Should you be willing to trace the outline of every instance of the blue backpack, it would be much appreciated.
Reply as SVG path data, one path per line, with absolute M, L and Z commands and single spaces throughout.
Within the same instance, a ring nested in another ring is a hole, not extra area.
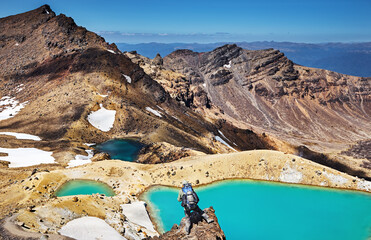
M 198 202 L 197 199 L 196 194 L 193 189 L 191 185 L 192 184 L 186 184 L 182 189 L 183 194 L 182 199 L 182 205 L 183 207 L 187 207 L 188 209 L 193 210 L 196 206 Z

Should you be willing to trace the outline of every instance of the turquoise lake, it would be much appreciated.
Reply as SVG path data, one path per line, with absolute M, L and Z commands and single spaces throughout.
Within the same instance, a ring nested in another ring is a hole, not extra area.
M 107 196 L 114 196 L 115 194 L 113 190 L 106 184 L 99 182 L 88 180 L 71 180 L 62 185 L 56 192 L 55 195 L 58 197 L 77 195 L 89 195 L 98 193 L 99 194 L 104 194 Z
M 135 161 L 139 153 L 139 152 L 144 145 L 144 144 L 134 140 L 124 139 L 113 139 L 97 145 L 93 147 L 96 149 L 100 152 L 104 152 L 109 154 L 112 160 L 113 159 L 117 159 L 131 162 Z
M 202 209 L 213 205 L 220 224 L 228 240 L 235 239 L 263 240 L 268 239 L 291 240 L 366 240 L 371 234 L 371 194 L 359 192 L 328 189 L 285 184 L 243 180 L 229 180 L 200 187 L 195 189 L 200 199 L 199 205 Z M 156 219 L 161 230 L 169 231 L 174 223 L 179 224 L 181 219 L 184 215 L 183 209 L 177 199 L 178 189 L 160 186 L 152 188 L 142 195 L 151 208 L 152 215 Z

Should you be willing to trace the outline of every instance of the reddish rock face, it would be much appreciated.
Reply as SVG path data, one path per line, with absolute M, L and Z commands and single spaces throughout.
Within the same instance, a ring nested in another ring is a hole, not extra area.
M 371 133 L 370 117 L 371 113 L 370 78 L 362 78 L 350 76 L 324 70 L 308 68 L 297 65 L 285 57 L 283 53 L 272 49 L 253 51 L 245 50 L 233 45 L 226 45 L 210 52 L 202 53 L 181 50 L 173 52 L 164 58 L 164 66 L 185 75 L 192 85 L 198 85 L 206 92 L 212 103 L 221 109 L 228 115 L 239 121 L 282 137 L 287 140 L 318 142 L 327 143 L 331 141 L 345 143 L 350 143 L 367 138 Z
M 205 93 L 203 99 L 207 99 L 209 105 L 219 108 L 222 113 L 233 119 L 234 124 L 241 124 L 256 131 L 278 138 L 294 146 L 305 146 L 309 151 L 302 151 L 298 148 L 297 153 L 307 157 L 314 156 L 313 152 L 328 153 L 338 153 L 359 141 L 367 140 L 371 133 L 371 87 L 371 78 L 354 77 L 325 70 L 309 68 L 295 64 L 277 50 L 271 49 L 254 51 L 242 49 L 235 45 L 225 45 L 210 52 L 196 53 L 189 50 L 178 50 L 163 58 L 163 68 L 183 74 L 189 83 L 190 95 L 195 96 L 201 92 Z M 371 177 L 370 172 L 363 166 L 370 166 L 360 161 L 352 164 L 354 168 L 363 169 L 359 171 L 353 171 L 329 162 L 335 161 L 341 165 L 348 165 L 347 160 L 338 154 L 336 158 L 331 160 L 319 160 L 316 156 L 313 160 L 351 174 L 366 177 Z M 194 101 L 189 105 L 196 109 L 205 109 L 205 101 Z M 353 152 L 352 157 L 359 158 L 371 158 L 367 156 Z

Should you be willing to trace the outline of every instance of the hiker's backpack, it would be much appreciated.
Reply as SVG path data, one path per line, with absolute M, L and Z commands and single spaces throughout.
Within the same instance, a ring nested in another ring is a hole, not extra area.
M 196 194 L 193 189 L 191 185 L 190 184 L 186 184 L 182 189 L 183 194 L 182 199 L 182 205 L 183 207 L 187 207 L 188 209 L 192 210 L 196 207 L 198 202 Z

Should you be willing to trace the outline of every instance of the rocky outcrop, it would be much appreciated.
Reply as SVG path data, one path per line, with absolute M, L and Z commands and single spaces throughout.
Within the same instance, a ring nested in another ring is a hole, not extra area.
M 226 238 L 222 229 L 221 229 L 215 214 L 215 210 L 211 207 L 203 210 L 208 214 L 208 216 L 215 221 L 209 224 L 205 221 L 200 219 L 195 219 L 193 224 L 189 235 L 186 234 L 185 227 L 185 218 L 182 219 L 179 226 L 175 224 L 170 231 L 166 232 L 159 237 L 150 238 L 156 240 L 167 240 L 180 239 L 184 240 L 188 239 L 207 240 L 225 240 Z
M 152 60 L 152 63 L 159 66 L 163 65 L 163 59 L 160 54 L 155 55 L 157 56 Z
M 371 140 L 367 140 L 365 141 L 361 141 L 354 145 L 349 149 L 345 151 L 341 152 L 342 154 L 356 158 L 360 159 L 364 159 L 362 164 L 361 166 L 365 168 L 371 169 Z
M 161 142 L 157 143 L 152 143 L 142 148 L 136 161 L 136 162 L 143 163 L 155 164 L 168 162 L 175 161 L 179 159 L 191 156 L 204 155 L 203 153 L 190 149 L 182 147 L 176 147 L 172 145 L 165 142 Z M 171 174 L 177 174 L 172 172 Z

